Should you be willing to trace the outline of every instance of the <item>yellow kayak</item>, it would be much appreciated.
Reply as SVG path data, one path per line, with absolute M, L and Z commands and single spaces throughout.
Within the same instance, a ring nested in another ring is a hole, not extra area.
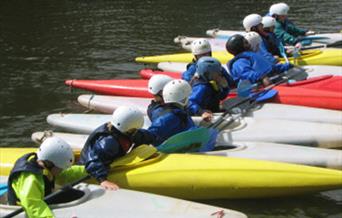
M 290 62 L 297 65 L 329 65 L 342 66 L 342 49 L 325 49 L 321 50 L 310 50 L 302 51 L 300 57 L 295 59 L 292 57 L 288 58 Z M 183 62 L 190 63 L 194 56 L 190 53 L 181 53 L 179 54 L 162 55 L 152 56 L 138 57 L 134 60 L 137 62 L 148 63 L 171 62 Z M 226 51 L 220 51 L 218 52 L 213 52 L 213 57 L 217 58 L 221 63 L 225 64 L 234 57 Z M 281 62 L 285 63 L 285 59 L 281 58 Z
M 117 160 L 111 166 L 110 180 L 116 182 L 120 187 L 149 192 L 181 198 L 192 199 L 214 199 L 274 197 L 301 194 L 328 190 L 342 188 L 342 171 L 306 166 L 238 158 L 231 158 L 216 156 L 193 154 L 163 154 L 156 152 L 155 148 L 147 146 L 140 146 L 125 157 Z M 1 160 L 1 175 L 7 175 L 13 163 L 18 157 L 24 153 L 21 149 L 10 149 L 0 148 Z M 26 152 L 31 152 L 27 148 Z

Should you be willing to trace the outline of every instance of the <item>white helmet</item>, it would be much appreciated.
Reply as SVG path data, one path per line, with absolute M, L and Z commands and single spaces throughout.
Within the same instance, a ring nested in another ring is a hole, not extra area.
M 48 137 L 40 146 L 37 153 L 38 160 L 46 160 L 51 162 L 57 167 L 62 169 L 66 169 L 70 167 L 73 164 L 74 160 L 74 155 L 72 149 L 69 144 L 60 138 L 56 137 Z
M 259 49 L 260 43 L 261 45 L 262 40 L 259 34 L 253 31 L 251 32 L 249 32 L 244 35 L 245 38 L 249 43 L 251 47 L 252 51 L 257 52 Z
M 157 75 L 153 75 L 149 80 L 148 85 L 148 90 L 151 94 L 155 95 L 159 93 L 163 89 L 166 84 L 172 80 L 172 78 L 166 75 L 162 75 L 161 74 Z
M 191 86 L 185 80 L 177 79 L 175 80 L 173 80 L 166 84 L 163 90 L 163 98 L 165 103 L 177 103 L 183 106 L 187 105 L 188 101 L 188 98 L 191 92 Z
M 122 133 L 125 133 L 129 131 L 129 130 L 142 128 L 142 127 L 144 123 L 144 117 L 142 113 L 139 109 L 134 107 L 120 106 L 113 112 L 112 117 L 111 124 Z
M 251 28 L 258 25 L 262 22 L 262 17 L 260 15 L 256 14 L 251 14 L 247 16 L 246 16 L 243 21 L 243 25 L 246 31 L 251 31 Z
M 290 8 L 286 3 L 276 3 L 278 4 L 274 4 L 270 7 L 269 12 L 271 16 L 276 15 L 287 15 Z
M 264 28 L 268 28 L 273 27 L 275 26 L 276 22 L 275 18 L 274 18 L 270 16 L 264 16 L 262 19 L 262 23 L 264 27 Z
M 191 45 L 191 50 L 193 55 L 200 55 L 211 52 L 211 46 L 208 40 L 203 38 L 201 38 L 193 41 Z

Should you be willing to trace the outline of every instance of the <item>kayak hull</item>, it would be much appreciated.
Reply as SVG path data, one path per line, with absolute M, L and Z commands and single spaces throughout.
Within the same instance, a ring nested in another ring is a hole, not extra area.
M 292 57 L 288 58 L 290 62 L 296 65 L 327 65 L 342 66 L 342 49 L 325 49 L 321 50 L 308 50 L 302 51 L 301 56 L 295 59 Z M 145 63 L 173 62 L 181 62 L 190 63 L 194 56 L 190 53 L 180 53 L 178 54 L 161 55 L 151 56 L 137 57 L 135 60 L 136 62 Z M 215 51 L 217 52 L 212 52 L 212 56 L 218 59 L 222 64 L 225 64 L 234 57 L 226 51 Z M 286 61 L 282 58 L 280 60 L 283 64 Z
M 115 217 L 130 218 L 134 218 L 139 217 L 143 214 L 144 217 L 158 218 L 163 217 L 177 217 L 181 218 L 192 217 L 196 217 L 200 218 L 209 217 L 216 212 L 221 212 L 231 218 L 247 218 L 247 216 L 240 212 L 223 208 L 188 201 L 144 192 L 140 192 L 124 189 L 120 189 L 114 192 L 115 191 L 106 190 L 98 185 L 82 183 L 74 187 L 74 188 L 85 195 L 77 199 L 69 202 L 50 205 L 49 207 L 53 210 L 55 217 L 97 217 L 108 218 L 113 217 L 113 211 L 115 211 Z M 20 208 L 19 206 L 12 206 L 4 204 L 0 204 L 0 216 L 2 217 Z M 2 177 L 0 180 L 2 182 L 6 182 L 8 178 Z M 14 217 L 26 217 L 24 213 Z M 108 202 L 115 202 L 109 206 Z M 132 205 L 134 205 L 134 210 L 132 210 Z
M 131 164 L 127 163 L 121 166 L 114 166 L 116 162 L 113 162 L 108 179 L 115 182 L 121 187 L 135 190 L 148 192 L 186 199 L 227 199 L 276 197 L 294 195 L 337 189 L 342 187 L 342 171 L 313 167 L 265 161 L 236 158 L 231 158 L 207 155 L 187 154 L 165 154 L 155 153 L 146 159 Z M 134 159 L 140 155 L 136 150 L 147 149 L 153 149 L 150 147 L 139 147 L 130 154 L 130 158 Z M 1 159 L 1 167 L 6 166 L 10 167 L 14 163 L 7 159 Z M 4 149 L 0 153 L 5 153 Z
M 315 65 L 308 65 L 306 66 L 302 66 L 306 71 L 308 73 L 309 77 L 329 75 L 340 76 L 342 76 L 342 67 L 340 66 Z M 166 74 L 171 73 L 170 76 L 176 78 L 180 77 L 179 73 L 182 72 L 186 71 L 186 67 L 188 63 L 176 62 L 161 62 L 156 66 L 163 71 L 158 72 L 158 71 L 155 72 L 161 73 L 165 72 Z M 149 79 L 152 75 L 145 71 L 144 75 L 139 74 L 145 78 L 145 79 Z M 222 68 L 223 66 L 226 70 L 227 69 L 227 65 L 222 63 Z
M 320 34 L 316 34 L 308 37 L 308 38 L 313 37 L 313 39 L 312 41 L 316 43 L 327 44 L 331 44 L 338 43 L 342 41 L 342 33 L 322 33 Z M 209 29 L 211 30 L 207 30 L 206 33 L 209 36 L 216 37 L 222 39 L 228 38 L 228 37 L 233 35 L 236 34 L 244 35 L 246 33 L 243 31 L 226 30 L 214 29 Z
M 342 169 L 342 151 L 333 149 L 315 148 L 303 146 L 264 142 L 235 142 L 233 145 L 217 144 L 215 151 L 206 152 L 204 154 L 228 157 L 235 157 L 282 162 L 314 166 L 336 169 Z M 42 137 L 56 136 L 61 138 L 68 142 L 74 150 L 81 150 L 87 139 L 88 135 L 80 134 L 75 134 L 56 132 L 46 136 L 46 132 L 36 132 L 32 134 L 32 140 L 38 144 L 42 143 Z
M 298 121 L 294 121 L 275 119 L 257 119 L 249 117 L 243 117 L 245 118 L 238 119 L 230 125 L 223 127 L 228 120 L 223 121 L 220 127 L 225 129 L 219 134 L 218 141 L 223 144 L 230 145 L 237 141 L 251 141 L 272 142 L 290 144 L 307 145 L 312 146 L 332 148 L 341 146 L 342 138 L 342 126 L 340 125 Z M 47 122 L 51 125 L 70 131 L 78 133 L 89 134 L 99 126 L 111 120 L 111 115 L 87 114 L 50 114 L 47 118 Z M 147 128 L 151 125 L 149 119 L 145 116 L 144 128 Z M 201 118 L 195 118 L 194 120 L 196 124 L 200 125 Z M 218 117 L 214 117 L 214 121 L 219 118 Z M 202 125 L 209 125 L 207 124 L 201 124 Z
M 307 107 L 281 104 L 268 103 L 264 104 L 261 104 L 254 108 L 247 114 L 245 116 L 257 118 L 280 119 L 303 121 L 338 124 L 342 124 L 342 112 L 340 111 Z M 89 109 L 100 112 L 105 113 L 112 114 L 116 108 L 122 105 L 131 106 L 138 108 L 142 113 L 146 114 L 147 108 L 151 101 L 152 100 L 148 98 L 130 97 L 112 96 L 100 95 L 80 95 L 78 98 L 78 102 L 83 106 Z
M 333 91 L 341 93 L 342 91 L 342 76 L 325 75 L 321 76 L 315 76 L 311 77 L 309 76 L 313 73 L 308 73 L 309 77 L 305 80 L 295 82 L 282 84 L 278 86 L 295 87 L 313 89 L 325 91 Z M 178 72 L 156 71 L 151 69 L 144 69 L 139 72 L 140 76 L 144 79 L 148 79 L 152 77 L 154 75 L 160 75 L 160 74 L 169 76 L 176 79 L 181 79 L 181 74 L 182 73 Z
M 273 88 L 279 92 L 277 96 L 273 101 L 273 102 L 285 104 L 306 106 L 320 108 L 339 110 L 342 110 L 342 92 L 337 92 L 317 90 L 308 89 L 296 87 L 277 86 Z M 64 83 L 71 86 L 71 87 L 83 89 L 101 94 L 114 95 L 136 97 L 154 97 L 147 90 L 148 80 L 68 80 Z M 232 93 L 227 97 L 235 97 L 236 93 Z

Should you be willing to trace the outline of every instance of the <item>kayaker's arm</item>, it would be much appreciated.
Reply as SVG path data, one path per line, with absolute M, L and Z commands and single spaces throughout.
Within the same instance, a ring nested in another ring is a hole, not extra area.
M 70 183 L 79 179 L 86 176 L 88 174 L 84 166 L 80 165 L 75 165 L 63 171 L 62 172 L 62 173 L 57 176 L 55 182 L 60 185 L 62 185 Z
M 193 86 L 193 88 L 191 94 L 189 98 L 189 101 L 187 109 L 191 115 L 201 115 L 204 111 L 201 107 L 202 101 L 204 101 L 208 98 L 204 95 L 206 95 L 206 89 L 204 89 L 200 87 L 202 85 L 195 85 L 197 86 Z
M 137 146 L 144 144 L 154 144 L 156 141 L 156 137 L 147 130 L 143 129 L 138 129 L 133 135 L 132 133 L 131 139 L 133 143 Z
M 305 36 L 305 35 L 308 30 L 296 27 L 291 21 L 286 21 L 288 22 L 287 24 L 288 32 L 294 36 L 298 37 L 299 36 Z
M 273 69 L 272 72 L 275 72 L 282 73 L 289 70 L 289 69 L 293 68 L 294 65 L 290 64 L 292 63 L 287 63 L 283 64 L 279 63 L 272 66 Z
M 191 81 L 191 80 L 194 75 L 196 71 L 196 64 L 194 63 L 192 63 L 188 65 L 187 70 L 182 73 L 182 79 L 188 81 L 188 82 Z
M 298 38 L 292 35 L 286 31 L 285 30 L 280 22 L 276 22 L 274 33 L 276 34 L 277 38 L 278 38 L 285 44 L 292 45 L 294 45 L 299 42 Z
M 106 180 L 109 172 L 109 166 L 113 161 L 116 158 L 124 155 L 123 151 L 117 141 L 110 136 L 108 136 L 100 139 L 95 142 L 91 149 L 89 149 L 87 154 L 84 158 L 83 162 L 85 163 L 85 169 L 91 176 L 95 178 L 100 182 Z
M 231 71 L 233 78 L 236 80 L 234 81 L 244 80 L 248 80 L 252 83 L 256 83 L 260 81 L 263 77 L 268 76 L 266 75 L 270 72 L 264 71 L 266 72 L 259 72 L 255 71 L 248 60 L 244 58 L 241 58 L 237 60 L 233 63 L 232 73 Z
M 12 186 L 17 196 L 20 201 L 21 206 L 23 207 L 26 213 L 29 218 L 37 218 L 41 217 L 48 218 L 53 218 L 54 216 L 52 212 L 44 200 L 44 182 L 42 177 L 31 173 L 23 172 L 12 182 Z

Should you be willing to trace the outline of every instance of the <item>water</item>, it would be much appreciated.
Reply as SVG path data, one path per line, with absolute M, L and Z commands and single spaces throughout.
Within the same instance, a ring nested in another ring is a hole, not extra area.
M 0 95 L 1 99 L 0 110 L 0 145 L 5 146 L 33 146 L 30 138 L 31 132 L 54 128 L 45 123 L 46 116 L 51 113 L 68 112 L 82 112 L 86 110 L 77 104 L 76 98 L 82 91 L 70 91 L 63 83 L 65 79 L 99 79 L 122 78 L 138 78 L 137 71 L 145 67 L 132 61 L 137 56 L 172 53 L 183 51 L 172 42 L 176 35 L 205 36 L 205 31 L 212 28 L 231 29 L 242 29 L 242 19 L 249 13 L 265 14 L 271 3 L 267 1 L 228 1 L 208 0 L 168 1 L 164 0 L 146 1 L 131 0 L 103 1 L 45 1 L 41 0 L 29 1 L 15 1 L 2 0 L 0 4 Z M 317 194 L 308 196 L 267 200 L 226 201 L 206 202 L 246 212 L 251 217 L 342 217 L 342 191 L 326 194 Z M 299 26 L 308 27 L 319 32 L 336 32 L 342 30 L 342 5 L 340 0 L 322 1 L 315 0 L 307 1 L 291 1 L 286 2 L 291 6 L 290 17 Z

